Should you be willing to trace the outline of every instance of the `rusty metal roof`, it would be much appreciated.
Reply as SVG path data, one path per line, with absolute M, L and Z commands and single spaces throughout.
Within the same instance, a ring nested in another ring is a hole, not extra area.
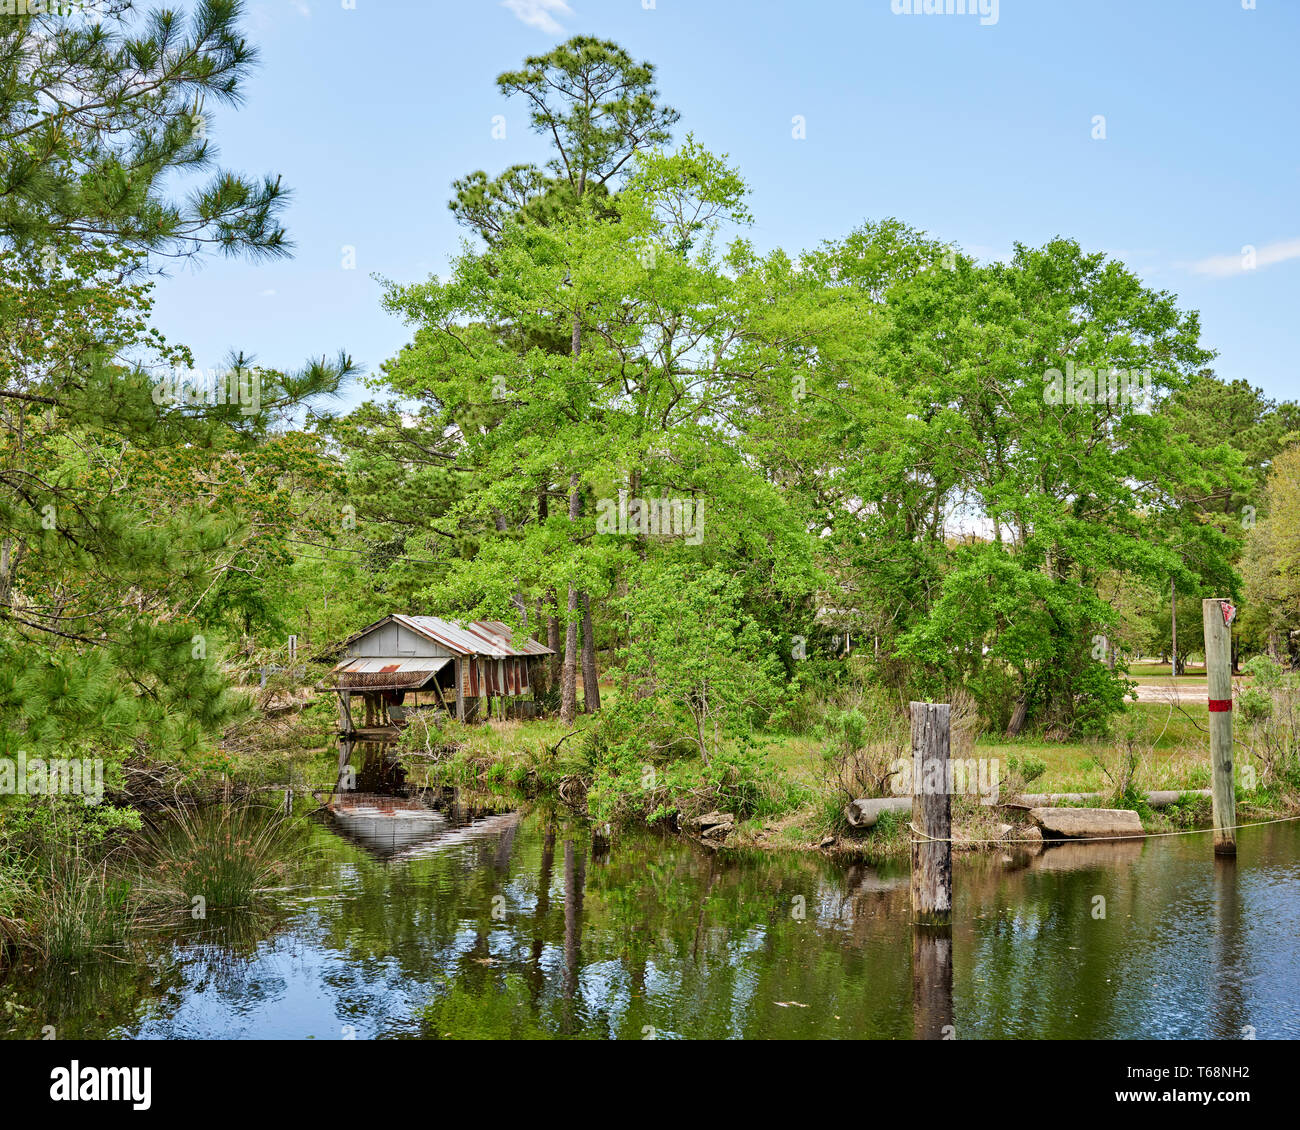
M 433 616 L 393 614 L 366 626 L 345 639 L 335 650 L 340 650 L 388 623 L 395 622 L 427 638 L 460 655 L 473 655 L 491 658 L 530 657 L 554 654 L 551 649 L 533 640 L 525 640 L 522 651 L 513 646 L 513 630 L 501 621 L 472 621 L 467 623 L 446 620 Z
M 493 635 L 500 638 L 503 646 L 509 649 L 509 653 L 515 656 L 526 655 L 533 656 L 550 655 L 555 653 L 548 647 L 535 640 L 525 637 L 521 650 L 514 649 L 512 642 L 513 632 L 509 625 L 499 621 L 474 621 L 470 626 L 478 630 L 487 630 Z
M 431 616 L 413 616 L 394 614 L 393 620 L 461 654 L 500 658 L 553 654 L 550 649 L 529 640 L 525 650 L 516 649 L 512 644 L 512 630 L 503 623 L 495 621 L 473 621 L 466 623 L 454 622 Z
M 422 686 L 452 660 L 447 657 L 419 657 L 399 659 L 364 657 L 344 660 L 334 667 L 331 674 L 337 676 L 339 688 L 358 688 L 371 690 L 388 689 L 410 689 Z

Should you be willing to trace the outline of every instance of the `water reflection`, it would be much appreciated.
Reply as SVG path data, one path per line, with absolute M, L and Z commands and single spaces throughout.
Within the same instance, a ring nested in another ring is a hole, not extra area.
M 1300 1037 L 1300 831 L 1292 824 L 1245 830 L 1237 860 L 1215 860 L 1203 836 L 1137 843 L 1055 847 L 1043 853 L 956 857 L 954 925 L 948 934 L 911 928 L 906 867 L 839 866 L 819 856 L 706 853 L 674 837 L 618 836 L 608 854 L 589 854 L 590 830 L 558 810 L 481 815 L 452 796 L 413 842 L 347 827 L 337 815 L 311 827 L 311 848 L 325 859 L 322 873 L 275 922 L 228 924 L 159 936 L 145 962 L 106 962 L 65 972 L 11 971 L 0 982 L 0 995 L 26 1009 L 8 1034 L 32 1036 L 54 1022 L 62 1035 L 493 1038 L 945 1038 L 1026 1038 L 1239 1037 L 1247 1025 L 1261 1038 Z
M 381 858 L 390 858 L 434 838 L 449 826 L 446 816 L 414 799 L 364 793 L 337 795 L 328 806 L 329 815 L 343 834 Z
M 952 930 L 939 927 L 914 927 L 912 939 L 912 975 L 914 1039 L 930 1040 L 955 1038 L 953 998 Z

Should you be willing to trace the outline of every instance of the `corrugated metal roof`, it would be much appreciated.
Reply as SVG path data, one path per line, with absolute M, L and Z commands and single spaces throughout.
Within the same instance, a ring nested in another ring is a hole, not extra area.
M 551 655 L 551 649 L 533 640 L 525 640 L 521 651 L 513 646 L 513 630 L 505 623 L 498 621 L 474 621 L 467 623 L 445 620 L 439 617 L 391 614 L 357 631 L 336 646 L 335 653 L 345 648 L 391 621 L 408 628 L 458 654 L 498 658 Z
M 512 643 L 512 630 L 502 622 L 490 621 L 474 621 L 463 624 L 431 616 L 411 616 L 394 613 L 393 620 L 461 654 L 500 658 L 553 654 L 551 650 L 533 641 L 527 641 L 524 650 L 516 649 Z
M 531 638 L 524 638 L 522 650 L 515 650 L 512 645 L 513 631 L 508 624 L 498 621 L 476 621 L 474 624 L 488 629 L 501 638 L 505 647 L 510 648 L 513 655 L 549 655 L 554 654 L 550 648 Z
M 363 657 L 345 660 L 334 667 L 332 673 L 338 677 L 338 686 L 344 688 L 350 687 L 372 689 L 401 689 L 421 686 L 452 660 L 447 657 L 421 657 L 394 659 L 387 658 Z

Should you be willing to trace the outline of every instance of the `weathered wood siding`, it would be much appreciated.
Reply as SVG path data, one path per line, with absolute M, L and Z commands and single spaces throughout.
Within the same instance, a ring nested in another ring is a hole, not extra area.
M 447 657 L 456 655 L 451 650 L 396 623 L 387 623 L 350 644 L 343 653 L 349 657 L 359 658 L 400 657 Z

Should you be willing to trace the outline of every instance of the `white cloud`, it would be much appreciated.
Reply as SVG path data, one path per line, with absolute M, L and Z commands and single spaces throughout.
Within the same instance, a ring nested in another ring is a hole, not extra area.
M 277 293 L 276 289 L 272 288 L 260 291 L 259 297 L 268 297 L 275 296 Z
M 1300 238 L 1273 243 L 1253 248 L 1253 267 L 1247 247 L 1238 253 L 1213 256 L 1184 265 L 1194 273 L 1216 277 L 1231 277 L 1291 260 L 1300 258 Z
M 524 24 L 550 34 L 558 34 L 564 30 L 555 16 L 570 16 L 574 14 L 565 0 L 503 0 L 502 6 L 508 9 Z
M 311 14 L 311 10 L 309 4 L 304 0 L 290 0 L 290 2 L 299 15 L 305 18 L 310 18 Z

